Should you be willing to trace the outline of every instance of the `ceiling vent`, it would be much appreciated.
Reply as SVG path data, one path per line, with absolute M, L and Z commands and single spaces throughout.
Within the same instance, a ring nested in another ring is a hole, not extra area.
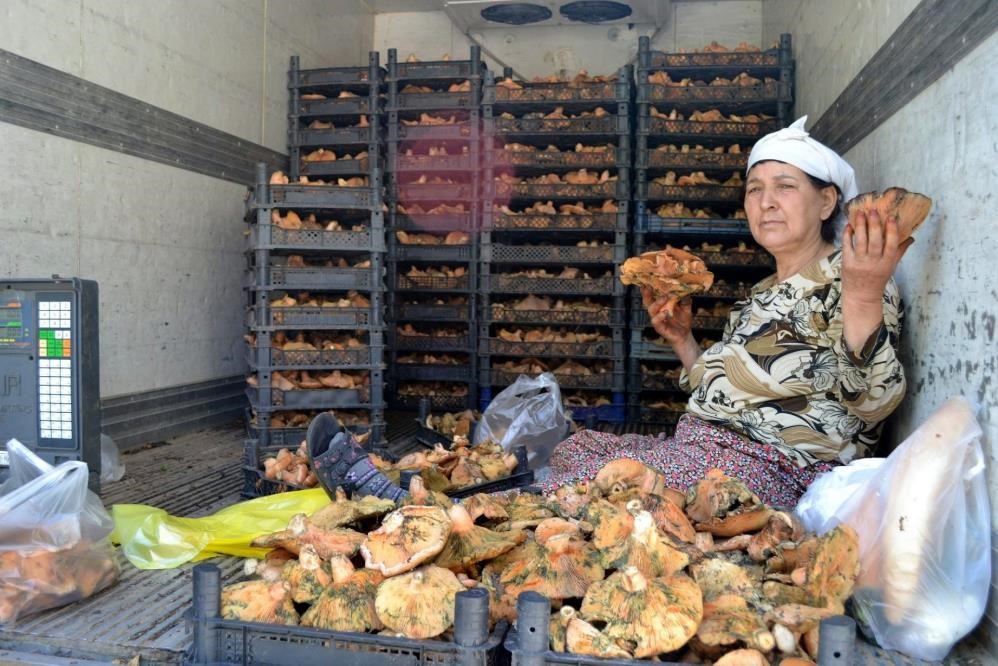
M 551 10 L 541 5 L 526 3 L 511 3 L 509 4 L 497 4 L 486 7 L 480 12 L 482 18 L 489 22 L 499 23 L 511 25 L 526 25 L 543 21 L 552 18 Z
M 578 0 L 565 4 L 559 8 L 559 13 L 571 21 L 594 24 L 620 20 L 631 16 L 632 10 L 628 5 L 610 0 Z

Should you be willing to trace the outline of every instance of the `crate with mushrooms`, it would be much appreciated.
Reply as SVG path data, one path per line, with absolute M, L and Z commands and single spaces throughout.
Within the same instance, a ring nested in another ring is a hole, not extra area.
M 702 345 L 722 337 L 731 303 L 744 297 L 752 285 L 773 270 L 771 257 L 752 242 L 742 204 L 744 171 L 753 143 L 760 137 L 787 124 L 792 100 L 793 63 L 789 35 L 785 35 L 767 51 L 745 42 L 731 49 L 714 42 L 694 52 L 664 53 L 651 50 L 649 39 L 639 39 L 635 144 L 635 194 L 634 257 L 627 261 L 621 278 L 630 286 L 631 337 L 627 373 L 628 412 L 630 421 L 660 425 L 664 431 L 671 430 L 682 411 L 683 392 L 678 382 L 681 366 L 670 347 L 652 328 L 640 294 L 642 289 L 653 296 L 669 298 L 673 308 L 681 299 L 692 298 L 693 331 Z
M 348 499 L 342 492 L 315 513 L 294 515 L 286 529 L 254 539 L 260 559 L 253 558 L 220 589 L 222 620 L 245 629 L 247 641 L 278 627 L 294 642 L 301 626 L 313 640 L 443 650 L 464 630 L 454 608 L 463 590 L 488 599 L 479 636 L 502 635 L 515 663 L 529 649 L 543 663 L 599 663 L 600 659 L 726 664 L 779 664 L 797 666 L 817 663 L 822 619 L 842 614 L 859 572 L 859 540 L 851 528 L 840 526 L 820 537 L 807 533 L 790 511 L 765 505 L 740 481 L 713 469 L 686 491 L 667 487 L 658 473 L 636 461 L 620 459 L 605 465 L 591 482 L 563 486 L 547 496 L 518 492 L 469 495 L 458 502 L 427 487 L 423 476 L 412 476 L 402 505 L 372 497 Z M 442 655 L 439 663 L 458 663 Z
M 481 88 L 485 71 L 478 47 L 472 47 L 469 59 L 421 61 L 415 54 L 402 62 L 393 49 L 389 51 L 388 83 L 389 169 L 388 278 L 390 286 L 388 308 L 390 327 L 388 394 L 393 408 L 415 409 L 421 397 L 428 397 L 436 409 L 460 409 L 477 406 L 476 331 L 473 321 L 477 311 L 477 231 L 479 215 L 481 146 L 480 136 Z M 424 323 L 438 322 L 447 334 L 439 336 Z
M 570 405 L 579 420 L 597 412 L 602 420 L 622 421 L 625 384 L 625 350 L 622 343 L 627 312 L 623 289 L 613 278 L 627 254 L 631 158 L 630 129 L 631 71 L 625 68 L 609 76 L 592 75 L 582 70 L 572 78 L 539 77 L 531 81 L 516 80 L 511 71 L 486 84 L 484 104 L 483 222 L 480 237 L 481 322 L 479 336 L 479 379 L 484 407 L 493 393 L 512 383 L 520 375 L 553 372 L 563 388 L 587 389 L 591 399 Z

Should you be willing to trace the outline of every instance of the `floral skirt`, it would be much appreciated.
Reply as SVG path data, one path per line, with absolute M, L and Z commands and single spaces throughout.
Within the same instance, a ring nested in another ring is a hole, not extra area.
M 552 492 L 560 486 L 582 480 L 591 480 L 606 463 L 619 458 L 638 460 L 664 474 L 668 486 L 684 491 L 701 479 L 709 469 L 717 468 L 742 481 L 765 503 L 775 506 L 793 508 L 817 475 L 833 468 L 835 463 L 821 462 L 801 468 L 771 445 L 751 441 L 731 431 L 686 414 L 680 420 L 672 437 L 664 437 L 630 434 L 621 436 L 589 430 L 583 430 L 571 436 L 557 446 L 550 459 L 551 474 L 540 485 L 545 492 Z

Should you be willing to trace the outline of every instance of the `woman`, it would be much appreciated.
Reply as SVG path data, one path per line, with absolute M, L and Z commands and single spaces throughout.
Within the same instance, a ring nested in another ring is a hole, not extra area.
M 692 311 L 687 298 L 670 318 L 663 309 L 666 300 L 653 301 L 647 289 L 642 294 L 654 328 L 672 347 L 684 366 L 680 384 L 691 392 L 686 414 L 679 420 L 674 437 L 621 436 L 583 430 L 559 445 L 551 456 L 551 474 L 542 485 L 549 490 L 576 480 L 592 478 L 603 464 L 620 457 L 635 458 L 663 472 L 669 485 L 685 490 L 714 466 L 742 480 L 765 502 L 792 507 L 818 474 L 862 455 L 876 442 L 882 421 L 897 407 L 905 391 L 904 372 L 896 354 L 900 325 L 900 296 L 891 275 L 912 240 L 898 243 L 897 220 L 863 216 L 844 227 L 841 251 L 833 245 L 840 205 L 857 194 L 852 168 L 841 157 L 806 134 L 803 117 L 789 127 L 761 138 L 749 155 L 744 206 L 753 238 L 776 259 L 776 274 L 753 286 L 750 296 L 732 308 L 722 341 L 702 351 L 691 333 Z

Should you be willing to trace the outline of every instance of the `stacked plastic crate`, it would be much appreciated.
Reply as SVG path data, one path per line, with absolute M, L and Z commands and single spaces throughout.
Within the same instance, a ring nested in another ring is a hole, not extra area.
M 744 46 L 732 52 L 715 47 L 704 52 L 668 54 L 651 50 L 648 38 L 640 39 L 637 78 L 636 176 L 634 249 L 637 253 L 661 249 L 667 245 L 686 247 L 703 259 L 715 276 L 715 284 L 706 294 L 693 298 L 693 333 L 703 348 L 720 340 L 732 303 L 748 294 L 749 287 L 773 270 L 771 256 L 753 243 L 742 208 L 744 170 L 751 147 L 758 138 L 787 124 L 791 107 L 794 71 L 789 35 L 782 35 L 778 45 L 764 52 Z M 631 343 L 628 373 L 629 419 L 672 429 L 684 410 L 687 397 L 678 384 L 681 366 L 670 346 L 653 331 L 637 290 L 631 292 Z
M 478 47 L 472 47 L 468 60 L 410 61 L 400 62 L 394 49 L 388 51 L 387 95 L 389 191 L 389 394 L 393 408 L 417 409 L 421 397 L 429 397 L 433 410 L 460 410 L 477 405 L 475 298 L 477 259 L 475 231 L 478 225 L 478 172 L 480 161 L 480 100 L 484 69 Z
M 593 77 L 583 74 L 571 81 L 515 82 L 507 71 L 503 79 L 485 85 L 483 107 L 485 159 L 482 179 L 485 190 L 480 248 L 480 296 L 479 367 L 483 409 L 493 395 L 521 375 L 553 371 L 575 420 L 619 422 L 625 418 L 625 373 L 626 293 L 616 274 L 626 256 L 630 191 L 632 71 L 624 67 L 615 76 Z
M 292 57 L 289 75 L 289 145 L 291 158 L 288 173 L 269 173 L 261 163 L 249 213 L 249 340 L 251 435 L 246 452 L 246 495 L 274 490 L 261 479 L 261 458 L 281 447 L 297 448 L 314 413 L 333 409 L 343 424 L 360 433 L 368 432 L 371 446 L 384 440 L 384 264 L 386 251 L 382 183 L 383 143 L 379 99 L 384 73 L 374 52 L 367 67 L 300 70 L 297 57 Z

